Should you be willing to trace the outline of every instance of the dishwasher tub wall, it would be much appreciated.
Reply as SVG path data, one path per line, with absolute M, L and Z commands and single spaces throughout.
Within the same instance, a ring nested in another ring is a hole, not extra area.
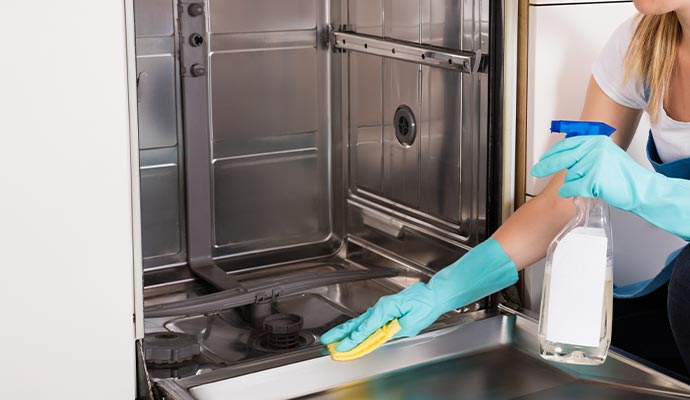
M 146 270 L 179 266 L 196 257 L 199 247 L 227 270 L 334 254 L 349 237 L 401 254 L 416 264 L 438 268 L 439 259 L 453 259 L 486 237 L 500 222 L 502 176 L 490 174 L 503 163 L 500 101 L 490 93 L 500 93 L 501 35 L 496 35 L 495 54 L 489 57 L 493 30 L 502 27 L 500 1 L 490 11 L 489 0 L 324 1 L 310 0 L 204 0 L 204 14 L 195 18 L 189 16 L 190 1 L 135 0 L 139 96 L 143 242 Z M 495 67 L 469 74 L 361 53 L 334 51 L 328 35 L 335 28 L 414 43 L 472 52 L 488 58 Z M 410 107 L 417 121 L 417 137 L 411 145 L 403 145 L 396 140 L 393 116 L 399 105 Z M 409 241 L 422 244 L 424 256 L 405 250 Z M 206 74 L 195 77 L 191 75 L 192 64 L 203 64 Z M 192 44 L 192 34 L 201 35 L 201 47 Z M 442 257 L 428 257 L 440 248 L 444 249 Z M 201 160 L 195 152 L 200 148 L 208 153 Z

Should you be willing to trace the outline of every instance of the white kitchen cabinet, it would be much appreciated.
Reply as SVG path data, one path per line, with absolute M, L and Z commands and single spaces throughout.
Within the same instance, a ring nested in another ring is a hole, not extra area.
M 549 179 L 535 179 L 528 172 L 539 159 L 542 154 L 563 136 L 549 134 L 550 121 L 556 119 L 579 119 L 593 63 L 616 28 L 636 12 L 633 2 L 588 2 L 532 1 L 529 8 L 528 104 L 527 117 L 527 169 L 526 192 L 529 198 L 539 193 L 547 183 Z M 627 284 L 652 277 L 661 269 L 667 253 L 681 245 L 682 241 L 631 214 L 613 209 L 612 214 L 614 249 L 614 279 L 617 284 Z M 543 261 L 527 269 L 525 275 L 526 306 L 534 310 L 539 310 L 543 279 Z M 649 124 L 645 116 L 628 151 L 634 159 L 647 167 L 651 168 L 646 158 L 645 149 Z
M 138 229 L 133 204 L 138 203 L 137 184 L 132 179 L 133 166 L 130 121 L 130 95 L 134 76 L 129 75 L 125 9 L 132 1 L 112 0 L 59 2 L 49 0 L 3 2 L 4 21 L 0 26 L 0 36 L 4 38 L 0 77 L 0 236 L 2 275 L 0 288 L 1 326 L 0 399 L 135 399 L 135 283 L 134 268 L 141 256 L 135 245 Z

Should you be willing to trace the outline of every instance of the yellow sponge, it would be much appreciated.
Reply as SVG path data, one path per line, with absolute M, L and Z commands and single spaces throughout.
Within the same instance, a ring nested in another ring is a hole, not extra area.
M 401 330 L 398 320 L 394 319 L 376 331 L 356 347 L 346 352 L 340 352 L 336 350 L 336 346 L 340 343 L 339 342 L 326 345 L 329 351 L 333 360 L 342 361 L 354 360 L 370 353 L 393 337 L 397 333 Z

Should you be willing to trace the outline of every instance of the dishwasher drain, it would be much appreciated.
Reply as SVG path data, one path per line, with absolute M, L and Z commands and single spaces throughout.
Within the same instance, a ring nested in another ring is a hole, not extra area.
M 301 331 L 303 322 L 300 316 L 292 314 L 275 314 L 265 318 L 263 322 L 263 332 L 257 336 L 252 341 L 252 347 L 257 350 L 265 352 L 281 352 L 306 347 L 312 344 L 314 341 L 313 337 Z
M 409 147 L 415 142 L 417 128 L 416 119 L 413 112 L 409 106 L 405 105 L 400 105 L 396 110 L 393 121 L 396 137 L 399 143 L 405 147 Z

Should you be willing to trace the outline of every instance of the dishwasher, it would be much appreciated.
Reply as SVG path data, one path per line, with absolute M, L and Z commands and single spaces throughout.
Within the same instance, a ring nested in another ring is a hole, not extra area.
M 553 399 L 568 398 L 690 398 L 690 388 L 682 382 L 613 350 L 604 366 L 580 367 L 547 363 L 538 357 L 535 318 L 521 311 L 516 287 L 445 314 L 418 337 L 396 340 L 364 358 L 349 362 L 332 362 L 318 335 L 365 311 L 381 297 L 428 278 L 489 236 L 510 212 L 513 185 L 517 0 L 135 0 L 135 13 L 145 335 L 137 344 L 139 396 L 143 399 L 186 400 L 300 398 L 312 399 L 391 398 Z

